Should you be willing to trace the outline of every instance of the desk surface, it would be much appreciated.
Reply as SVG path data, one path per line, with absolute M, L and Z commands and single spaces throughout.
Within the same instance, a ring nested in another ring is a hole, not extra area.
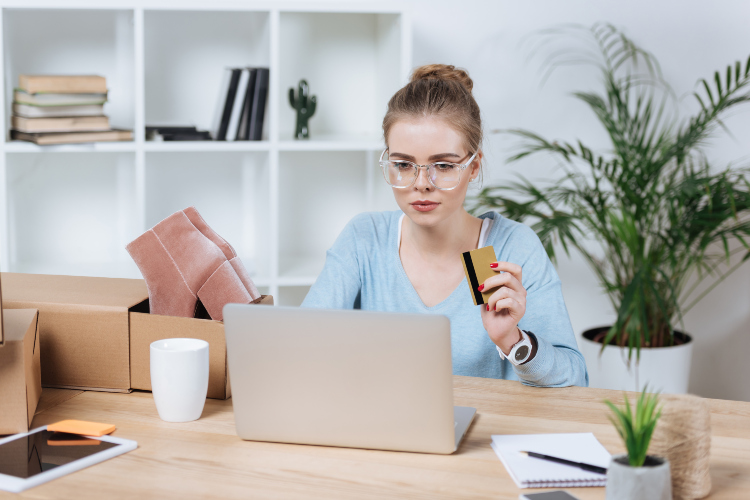
M 208 400 L 200 421 L 178 424 L 160 421 L 150 393 L 116 394 L 45 389 L 39 411 L 32 424 L 36 427 L 68 418 L 117 423 L 115 435 L 138 441 L 138 450 L 24 492 L 22 498 L 181 498 L 198 497 L 247 498 L 446 498 L 474 498 L 517 499 L 520 492 L 540 491 L 518 489 L 489 445 L 491 434 L 512 433 L 592 432 L 612 454 L 624 451 L 601 400 L 622 398 L 619 392 L 584 388 L 543 389 L 526 387 L 517 382 L 463 377 L 454 377 L 455 404 L 477 407 L 478 415 L 456 454 L 448 456 L 241 441 L 235 434 L 231 401 Z M 750 403 L 712 400 L 712 431 L 711 468 L 714 499 L 744 499 L 750 491 Z M 604 499 L 604 488 L 577 488 L 570 491 L 581 499 Z M 12 497 L 0 491 L 0 498 Z

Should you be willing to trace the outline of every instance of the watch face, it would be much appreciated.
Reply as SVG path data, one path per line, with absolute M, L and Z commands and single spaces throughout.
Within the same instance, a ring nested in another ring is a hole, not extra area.
M 519 347 L 516 351 L 514 356 L 516 361 L 519 362 L 523 361 L 528 355 L 529 351 L 529 347 L 525 345 Z

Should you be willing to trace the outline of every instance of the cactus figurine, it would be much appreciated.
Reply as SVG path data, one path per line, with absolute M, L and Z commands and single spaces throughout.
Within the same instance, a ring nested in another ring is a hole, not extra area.
M 295 139 L 308 139 L 309 135 L 308 120 L 314 115 L 316 108 L 316 96 L 309 96 L 309 86 L 305 79 L 301 79 L 298 85 L 297 95 L 295 98 L 295 93 L 293 88 L 289 88 L 289 100 L 290 104 L 296 111 L 296 118 Z

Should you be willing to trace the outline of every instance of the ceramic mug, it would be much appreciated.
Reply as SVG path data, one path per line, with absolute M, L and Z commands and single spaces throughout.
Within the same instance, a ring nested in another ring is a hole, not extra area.
M 156 341 L 150 344 L 150 367 L 152 391 L 154 399 L 160 418 L 168 422 L 186 422 L 200 419 L 207 395 L 209 367 L 209 344 L 204 340 L 185 338 L 173 338 Z

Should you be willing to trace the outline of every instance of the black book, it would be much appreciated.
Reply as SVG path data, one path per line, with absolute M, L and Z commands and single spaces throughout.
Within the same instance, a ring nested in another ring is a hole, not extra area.
M 249 79 L 244 99 L 242 111 L 238 128 L 237 139 L 240 140 L 249 140 L 249 121 L 256 80 L 257 72 L 257 68 L 248 68 L 249 72 Z
M 208 131 L 202 131 L 195 133 L 163 133 L 161 134 L 164 141 L 201 141 L 212 140 L 210 135 Z
M 222 141 L 226 140 L 227 131 L 237 91 L 238 85 L 242 70 L 238 68 L 233 68 L 231 71 L 231 75 L 225 100 L 220 122 L 215 140 Z
M 259 141 L 262 137 L 262 133 L 269 82 L 269 68 L 257 68 L 257 72 L 254 89 L 253 98 L 250 110 L 250 115 L 248 121 L 248 136 L 249 140 Z
M 146 126 L 146 133 L 155 133 L 180 134 L 197 133 L 199 132 L 195 126 Z

